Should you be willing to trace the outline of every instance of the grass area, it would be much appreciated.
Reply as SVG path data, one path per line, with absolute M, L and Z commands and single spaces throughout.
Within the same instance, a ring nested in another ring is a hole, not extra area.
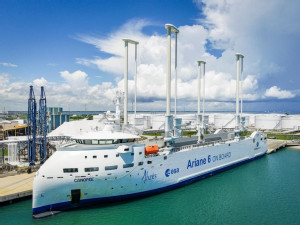
M 8 149 L 5 148 L 4 151 L 4 156 L 8 156 Z M 3 152 L 2 154 L 2 150 L 0 150 L 0 156 L 2 156 Z
M 198 134 L 197 133 L 197 131 L 183 131 L 182 134 L 182 136 L 190 136 Z
M 254 132 L 252 131 L 244 131 L 239 135 L 242 136 L 249 136 Z
M 163 133 L 162 132 L 158 132 L 156 133 L 150 133 L 146 135 L 148 136 L 163 136 Z
M 267 134 L 267 138 L 282 140 L 296 140 L 300 139 L 300 137 L 292 135 L 277 134 L 269 133 L 271 134 Z
M 93 115 L 83 115 L 81 116 L 70 116 L 70 120 L 79 120 L 84 119 L 93 120 Z

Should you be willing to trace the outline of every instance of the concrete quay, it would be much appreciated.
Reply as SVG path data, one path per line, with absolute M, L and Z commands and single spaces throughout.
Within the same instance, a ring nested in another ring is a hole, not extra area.
M 286 147 L 294 147 L 298 148 L 300 147 L 300 143 L 298 140 L 298 142 L 286 140 L 280 140 L 272 139 L 268 139 L 268 149 L 267 154 L 269 154 L 275 152 L 280 149 Z
M 11 176 L 0 178 L 0 204 L 3 203 L 7 203 L 5 202 L 11 203 L 15 200 L 23 198 L 32 195 L 33 178 L 34 178 L 35 173 L 30 173 L 32 174 L 23 174 Z

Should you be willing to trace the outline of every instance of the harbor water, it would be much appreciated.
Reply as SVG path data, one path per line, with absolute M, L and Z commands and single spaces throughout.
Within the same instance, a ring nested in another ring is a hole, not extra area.
M 42 219 L 33 219 L 31 215 L 31 200 L 26 200 L 6 206 L 0 206 L 0 225 L 41 224 L 45 225 L 98 224 L 112 225 L 121 224 L 128 224 L 132 225 L 137 224 L 189 224 L 252 224 L 273 224 L 300 224 L 300 150 L 284 149 L 273 154 L 267 155 L 259 159 L 205 179 L 184 187 L 160 194 L 141 199 L 103 206 L 95 206 L 83 209 L 70 211 Z

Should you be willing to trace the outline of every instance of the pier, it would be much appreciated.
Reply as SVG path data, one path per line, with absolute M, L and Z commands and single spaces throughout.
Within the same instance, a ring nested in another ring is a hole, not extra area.
M 0 204 L 5 203 L 11 203 L 16 200 L 24 198 L 30 196 L 32 196 L 33 180 L 35 173 L 32 173 L 28 174 L 23 174 L 11 176 L 8 176 L 0 178 Z
M 283 140 L 269 139 L 268 140 L 268 149 L 267 154 L 269 154 L 275 152 L 280 149 L 282 148 L 296 146 L 300 146 L 300 142 L 298 141 Z

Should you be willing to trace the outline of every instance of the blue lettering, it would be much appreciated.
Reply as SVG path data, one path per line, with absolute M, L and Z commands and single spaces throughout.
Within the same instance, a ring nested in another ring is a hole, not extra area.
M 192 161 L 190 159 L 188 162 L 187 169 L 200 166 L 206 164 L 206 158 L 201 158 L 203 159 L 196 159 Z
M 144 182 L 144 183 L 148 180 L 152 180 L 157 178 L 157 174 L 153 174 L 149 175 L 147 170 L 145 170 L 144 175 L 142 178 L 142 179 Z
M 180 171 L 179 168 L 174 168 L 176 169 L 166 169 L 165 174 L 166 177 L 168 177 L 172 174 L 180 173 L 178 172 Z
M 74 182 L 81 182 L 94 181 L 94 178 L 76 178 L 75 177 Z

